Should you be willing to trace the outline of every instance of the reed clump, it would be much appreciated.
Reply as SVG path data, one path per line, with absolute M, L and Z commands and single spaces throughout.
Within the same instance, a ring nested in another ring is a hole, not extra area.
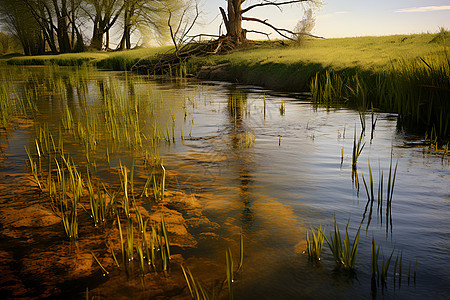
M 243 265 L 244 249 L 244 239 L 241 231 L 240 240 L 240 257 L 239 262 L 237 268 L 234 267 L 234 262 L 232 252 L 230 248 L 227 248 L 225 257 L 226 259 L 226 279 L 222 283 L 222 284 L 217 291 L 213 288 L 211 289 L 207 289 L 194 277 L 192 273 L 188 267 L 182 264 L 180 266 L 182 270 L 192 299 L 206 300 L 213 299 L 218 299 L 222 290 L 224 285 L 226 284 L 228 288 L 228 299 L 232 300 L 234 297 L 233 284 Z
M 383 220 L 383 216 L 382 212 L 383 208 L 383 203 L 386 203 L 385 216 L 386 214 L 386 233 L 388 232 L 389 224 L 393 223 L 391 214 L 392 202 L 395 184 L 398 162 L 396 164 L 394 168 L 393 164 L 393 160 L 391 156 L 389 171 L 386 183 L 385 184 L 383 171 L 379 169 L 379 177 L 377 189 L 377 192 L 375 192 L 376 186 L 372 172 L 370 162 L 368 162 L 368 167 L 369 177 L 367 182 L 363 173 L 362 175 L 363 181 L 367 197 L 367 201 L 361 224 L 364 222 L 367 213 L 369 208 L 368 221 L 366 228 L 366 233 L 369 226 L 372 218 L 373 208 L 373 204 L 377 202 L 377 215 L 379 215 L 381 219 L 381 223 Z
M 315 233 L 313 228 L 311 228 L 311 239 L 310 236 L 309 231 L 307 231 L 307 249 L 308 257 L 312 260 L 314 260 L 319 261 L 321 255 L 323 243 L 325 239 L 325 235 L 321 227 L 317 227 L 317 233 Z
M 337 223 L 335 218 L 334 227 L 334 233 L 330 235 L 329 240 L 325 235 L 325 240 L 326 240 L 336 262 L 340 265 L 342 265 L 345 270 L 349 270 L 351 271 L 355 270 L 356 257 L 358 249 L 359 240 L 360 228 L 358 230 L 355 236 L 353 243 L 351 245 L 348 231 L 349 227 L 349 221 L 347 224 L 343 243 L 342 241 L 341 234 Z
M 356 72 L 352 74 L 347 71 L 333 71 L 327 70 L 322 73 L 318 73 L 312 80 L 310 86 L 313 102 L 323 105 L 330 106 L 344 104 L 364 111 L 368 110 L 371 106 L 399 114 L 405 125 L 411 124 L 422 126 L 423 133 L 434 128 L 440 139 L 447 139 L 449 132 L 450 117 L 449 113 L 450 109 L 448 98 L 450 94 L 450 55 L 447 49 L 436 55 L 428 57 L 420 56 L 413 59 L 398 59 L 392 62 L 390 67 L 381 72 L 373 74 L 369 72 Z

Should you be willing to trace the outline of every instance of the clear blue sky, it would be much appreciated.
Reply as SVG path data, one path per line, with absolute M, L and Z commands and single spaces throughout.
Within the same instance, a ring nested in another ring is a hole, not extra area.
M 380 0 L 376 1 L 354 0 L 327 0 L 322 7 L 315 11 L 316 25 L 312 33 L 329 38 L 334 37 L 345 37 L 375 35 L 403 34 L 429 32 L 437 32 L 441 26 L 450 29 L 450 0 L 430 0 L 426 1 L 402 0 Z M 286 5 L 281 13 L 275 7 L 256 8 L 245 15 L 266 19 L 274 25 L 292 30 L 296 24 L 302 17 L 302 11 L 300 5 Z M 226 0 L 202 0 L 204 15 L 202 19 L 203 26 L 196 29 L 196 33 L 200 32 L 213 34 L 217 34 L 219 26 L 222 20 L 219 14 L 219 6 L 226 8 Z M 251 22 L 244 22 L 243 28 L 261 30 L 272 32 L 270 28 Z M 244 6 L 260 2 L 256 0 L 247 0 Z M 272 33 L 270 38 L 280 38 L 276 33 Z M 258 35 L 249 38 L 265 38 L 264 36 Z M 226 29 L 222 25 L 222 32 Z

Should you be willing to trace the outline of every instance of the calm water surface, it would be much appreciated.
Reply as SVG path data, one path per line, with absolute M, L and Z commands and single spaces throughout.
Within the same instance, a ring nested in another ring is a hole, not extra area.
M 160 153 L 168 173 L 168 189 L 183 191 L 199 199 L 204 215 L 220 226 L 214 230 L 215 235 L 205 235 L 202 226 L 191 230 L 199 242 L 198 248 L 184 252 L 194 274 L 208 274 L 210 262 L 216 262 L 217 268 L 213 270 L 225 273 L 225 249 L 230 246 L 238 258 L 239 236 L 242 229 L 245 247 L 244 267 L 235 283 L 235 297 L 239 299 L 281 299 L 396 298 L 401 299 L 448 298 L 450 294 L 450 207 L 448 158 L 411 143 L 416 137 L 410 136 L 397 127 L 396 115 L 375 112 L 376 127 L 371 141 L 371 113 L 366 114 L 366 132 L 362 140 L 366 144 L 358 161 L 359 193 L 352 178 L 352 150 L 355 131 L 359 137 L 361 125 L 359 112 L 347 109 L 329 109 L 313 106 L 306 95 L 285 95 L 250 87 L 229 84 L 176 80 L 153 80 L 146 77 L 118 72 L 82 71 L 60 68 L 20 68 L 20 74 L 14 86 L 17 93 L 23 92 L 23 86 L 35 89 L 40 96 L 35 117 L 42 124 L 47 123 L 51 130 L 57 132 L 67 106 L 78 123 L 86 120 L 86 115 L 100 114 L 105 104 L 105 90 L 114 90 L 138 108 L 142 133 L 152 135 L 157 120 L 162 131 L 173 134 L 171 143 L 161 142 Z M 335 218 L 343 231 L 348 221 L 351 241 L 361 224 L 361 231 L 356 270 L 353 275 L 337 270 L 331 254 L 325 243 L 320 264 L 311 263 L 304 253 L 306 232 L 311 226 L 323 226 L 328 236 Z M 367 215 L 362 224 L 367 198 L 362 179 L 362 173 L 368 180 L 370 163 L 376 185 L 381 170 L 386 181 L 392 156 L 393 163 L 398 163 L 391 217 L 386 219 L 384 202 L 381 216 L 377 212 L 376 202 L 369 227 Z M 97 166 L 97 175 L 107 181 L 118 181 L 117 173 L 112 173 L 106 162 L 105 153 L 107 148 L 113 167 L 141 159 L 146 151 L 147 144 L 136 150 L 110 144 L 100 136 L 93 156 Z M 20 172 L 25 170 L 25 146 L 32 147 L 36 128 L 13 131 L 7 141 L 8 161 L 4 163 L 2 172 Z M 394 251 L 386 287 L 371 291 L 371 267 L 370 248 L 372 235 L 381 247 L 380 256 L 387 257 Z M 66 149 L 75 159 L 84 160 L 83 147 L 66 137 Z M 403 275 L 401 283 L 393 278 L 394 260 L 401 251 L 403 259 Z M 417 279 L 408 284 L 407 273 L 411 263 L 411 277 L 417 261 Z M 47 81 L 59 82 L 60 91 L 49 85 Z

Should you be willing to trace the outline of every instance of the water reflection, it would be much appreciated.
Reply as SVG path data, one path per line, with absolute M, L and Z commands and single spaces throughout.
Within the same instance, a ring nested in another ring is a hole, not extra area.
M 251 166 L 253 162 L 251 159 L 251 144 L 247 144 L 247 140 L 243 142 L 242 139 L 246 139 L 249 131 L 245 124 L 244 120 L 247 110 L 247 91 L 237 89 L 234 87 L 229 87 L 228 92 L 228 99 L 227 103 L 228 109 L 230 128 L 228 132 L 230 140 L 231 151 L 235 154 L 236 165 L 235 165 L 237 176 L 240 182 L 239 187 L 239 199 L 243 206 L 241 216 L 241 226 L 244 233 L 248 231 L 252 226 L 254 219 L 254 212 L 252 209 L 251 199 L 252 195 L 249 190 L 253 182 Z
M 443 294 L 443 284 L 448 277 L 448 252 L 443 251 L 448 241 L 449 221 L 442 207 L 448 207 L 448 165 L 442 165 L 442 159 L 415 149 L 402 147 L 402 138 L 396 131 L 396 120 L 380 114 L 372 143 L 366 145 L 359 160 L 358 173 L 368 174 L 367 160 L 388 169 L 392 149 L 399 162 L 399 171 L 392 207 L 385 219 L 372 211 L 373 202 L 367 203 L 364 190 L 358 196 L 351 181 L 352 165 L 351 159 L 352 137 L 335 140 L 341 130 L 352 132 L 359 124 L 359 113 L 348 110 L 313 110 L 308 104 L 291 101 L 286 98 L 268 97 L 265 102 L 261 94 L 234 87 L 202 86 L 156 82 L 144 77 L 102 72 L 64 74 L 51 68 L 46 77 L 31 71 L 24 85 L 39 92 L 37 121 L 59 128 L 66 109 L 74 116 L 77 131 L 63 131 L 65 142 L 73 144 L 66 149 L 76 159 L 85 162 L 83 143 L 78 130 L 95 128 L 96 147 L 90 155 L 99 176 L 118 181 L 115 169 L 120 163 L 130 165 L 146 155 L 153 158 L 160 153 L 168 169 L 168 189 L 180 189 L 196 196 L 211 220 L 218 223 L 217 235 L 203 243 L 207 252 L 219 262 L 223 261 L 223 249 L 236 242 L 241 227 L 245 237 L 246 253 L 242 290 L 243 295 L 265 298 L 303 297 L 306 290 L 314 291 L 321 298 L 369 295 L 371 289 L 370 272 L 370 241 L 373 234 L 386 254 L 394 249 L 404 249 L 404 259 L 410 261 L 419 257 L 423 276 L 421 289 L 405 288 L 407 296 L 426 295 L 432 288 Z M 326 252 L 320 268 L 312 270 L 305 257 L 295 252 L 294 246 L 299 242 L 304 249 L 305 225 L 327 226 L 335 216 L 341 227 L 351 217 L 350 236 L 354 236 L 366 209 L 365 220 L 372 217 L 367 236 L 362 236 L 357 262 L 358 281 L 352 281 L 332 272 L 335 264 Z M 22 134 L 20 147 L 34 145 L 33 129 Z M 391 230 L 390 240 L 386 239 L 384 225 Z M 108 127 L 111 120 L 118 121 L 118 128 Z M 392 230 L 392 214 L 395 215 L 396 229 Z M 21 96 L 26 97 L 25 89 L 16 89 Z M 313 130 L 314 140 L 308 137 L 308 130 Z M 280 133 L 284 137 L 280 146 L 277 141 Z M 389 285 L 389 293 L 396 289 Z M 139 179 L 145 180 L 144 171 Z M 283 114 L 279 104 L 283 101 Z M 106 159 L 106 148 L 110 157 Z

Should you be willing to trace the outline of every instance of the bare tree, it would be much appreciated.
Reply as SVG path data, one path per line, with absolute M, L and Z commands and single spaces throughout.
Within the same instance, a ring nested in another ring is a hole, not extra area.
M 196 23 L 198 18 L 200 15 L 199 5 L 198 2 L 185 1 L 181 7 L 172 8 L 168 8 L 169 17 L 167 21 L 170 33 L 171 38 L 177 53 L 179 50 L 180 46 L 187 42 L 189 38 L 188 34 L 192 29 Z
M 292 35 L 296 35 L 293 31 L 286 29 L 277 27 L 268 22 L 269 21 L 251 17 L 247 17 L 243 15 L 256 8 L 268 6 L 272 6 L 281 10 L 283 6 L 298 3 L 307 3 L 316 4 L 316 0 L 309 0 L 273 1 L 262 0 L 258 3 L 253 4 L 243 8 L 241 7 L 246 0 L 227 0 L 227 12 L 221 7 L 219 7 L 227 32 L 227 36 L 229 37 L 238 45 L 245 43 L 247 30 L 242 28 L 242 21 L 248 21 L 260 23 L 270 28 L 286 39 L 292 39 Z

